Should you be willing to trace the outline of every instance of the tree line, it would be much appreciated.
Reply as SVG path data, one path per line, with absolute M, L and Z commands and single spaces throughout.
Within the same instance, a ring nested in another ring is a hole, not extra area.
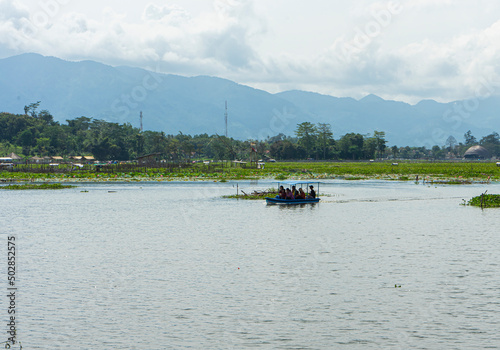
M 15 152 L 26 157 L 35 156 L 53 156 L 92 155 L 97 159 L 104 161 L 113 160 L 132 160 L 147 154 L 160 153 L 167 160 L 178 161 L 196 159 L 211 159 L 220 160 L 273 158 L 279 160 L 296 160 L 305 159 L 328 160 L 355 160 L 385 158 L 426 159 L 443 159 L 451 157 L 461 157 L 468 147 L 476 144 L 483 145 L 495 156 L 500 156 L 500 139 L 497 132 L 478 140 L 469 132 L 464 135 L 464 143 L 460 143 L 450 136 L 444 146 L 435 146 L 430 149 L 423 147 L 387 147 L 384 131 L 375 131 L 371 134 L 348 133 L 336 140 L 330 124 L 304 122 L 297 125 L 294 136 L 288 136 L 281 134 L 262 140 L 237 140 L 218 135 L 201 134 L 192 136 L 180 132 L 176 135 L 155 131 L 142 131 L 128 123 L 121 124 L 90 118 L 84 116 L 70 120 L 63 124 L 57 122 L 47 110 L 38 111 L 39 102 L 25 106 L 23 114 L 0 113 L 0 155 Z

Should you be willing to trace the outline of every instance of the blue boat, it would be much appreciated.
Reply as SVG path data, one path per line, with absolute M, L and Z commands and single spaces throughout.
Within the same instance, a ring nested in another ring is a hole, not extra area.
M 306 199 L 299 199 L 289 200 L 285 199 L 277 198 L 266 197 L 266 202 L 269 204 L 293 205 L 301 204 L 314 203 L 318 203 L 320 200 L 320 198 Z
M 313 203 L 317 203 L 321 200 L 317 196 L 316 198 L 296 199 L 290 200 L 292 199 L 284 199 L 277 197 L 266 197 L 266 203 L 269 204 L 291 205 L 304 204 Z M 284 181 L 278 182 L 278 189 L 280 185 L 294 186 L 298 187 L 299 184 L 301 188 L 305 184 L 307 189 L 309 184 L 318 184 L 318 195 L 319 193 L 319 186 L 320 182 L 293 180 Z

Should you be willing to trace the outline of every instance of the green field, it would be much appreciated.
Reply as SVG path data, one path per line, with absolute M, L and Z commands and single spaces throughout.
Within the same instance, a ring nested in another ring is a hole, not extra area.
M 453 178 L 474 179 L 500 179 L 500 167 L 497 167 L 495 163 L 463 163 L 448 162 L 444 163 L 426 162 L 401 162 L 394 166 L 392 162 L 324 162 L 316 162 L 312 163 L 277 163 L 266 165 L 266 170 L 280 172 L 285 176 L 290 174 L 297 175 L 311 176 L 315 178 L 343 177 L 348 178 L 360 178 L 387 177 L 400 180 L 414 180 L 418 174 L 420 179 L 428 176 L 436 179 L 443 178 L 449 179 Z
M 97 172 L 91 167 L 64 173 L 49 173 L 37 172 L 35 167 L 32 172 L 0 172 L 0 180 L 7 181 L 44 181 L 55 182 L 64 181 L 68 182 L 87 181 L 144 181 L 205 180 L 218 181 L 256 179 L 345 179 L 350 180 L 377 179 L 407 181 L 415 181 L 418 175 L 418 181 L 438 182 L 462 184 L 476 182 L 500 181 L 500 168 L 493 162 L 399 162 L 396 166 L 391 162 L 277 162 L 275 163 L 266 163 L 263 169 L 227 165 L 230 163 L 212 163 L 209 167 L 202 164 L 195 164 L 191 166 L 176 169 L 150 168 L 145 168 L 141 171 L 119 171 L 119 167 Z

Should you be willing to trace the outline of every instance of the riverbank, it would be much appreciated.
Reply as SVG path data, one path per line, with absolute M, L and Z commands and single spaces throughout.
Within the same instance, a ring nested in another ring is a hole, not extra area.
M 422 181 L 432 183 L 457 184 L 484 183 L 500 181 L 500 168 L 495 163 L 449 162 L 436 163 L 432 162 L 402 162 L 398 163 L 388 162 L 279 162 L 275 163 L 266 163 L 264 169 L 234 167 L 222 168 L 217 171 L 205 172 L 203 168 L 196 165 L 173 172 L 162 169 L 153 169 L 149 168 L 143 172 L 120 172 L 116 173 L 96 172 L 89 170 L 81 170 L 65 173 L 0 172 L 0 182 L 66 182 L 70 183 L 87 182 L 132 182 L 155 181 L 214 181 L 218 182 L 244 180 L 279 180 L 292 179 L 313 180 L 330 179 L 361 180 L 378 179 L 392 181 Z

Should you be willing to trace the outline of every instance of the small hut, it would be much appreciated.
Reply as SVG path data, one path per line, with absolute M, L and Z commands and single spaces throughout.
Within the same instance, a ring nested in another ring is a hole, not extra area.
M 13 152 L 10 154 L 10 158 L 13 158 L 11 159 L 17 161 L 22 160 L 22 157 L 21 157 Z
M 66 163 L 64 157 L 60 156 L 52 156 L 51 159 L 51 164 L 58 164 L 58 165 L 62 163 Z
M 90 164 L 95 161 L 95 158 L 92 156 L 83 156 L 82 159 L 82 161 L 86 161 L 89 165 Z
M 156 164 L 160 162 L 160 159 L 161 153 L 152 153 L 139 157 L 137 157 L 138 164 L 141 165 L 151 166 Z
M 486 159 L 490 158 L 490 156 L 489 151 L 485 148 L 481 146 L 471 146 L 465 153 L 464 156 L 465 159 Z

